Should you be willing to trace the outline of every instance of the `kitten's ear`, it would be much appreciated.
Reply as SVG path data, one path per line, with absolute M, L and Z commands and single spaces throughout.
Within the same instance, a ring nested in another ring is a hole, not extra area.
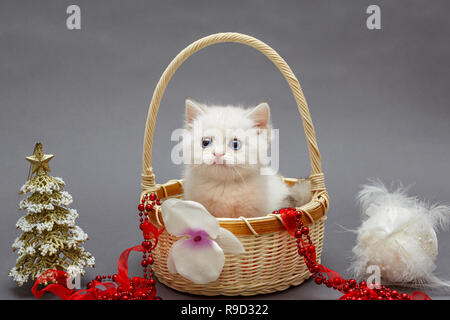
M 249 111 L 247 114 L 248 117 L 254 120 L 256 129 L 257 128 L 266 128 L 269 126 L 270 118 L 270 108 L 268 104 L 269 103 L 263 102 L 258 105 Z
M 187 98 L 185 102 L 186 110 L 186 121 L 189 125 L 190 124 L 200 115 L 205 113 L 206 112 L 206 108 L 202 105 L 195 101 L 191 99 Z

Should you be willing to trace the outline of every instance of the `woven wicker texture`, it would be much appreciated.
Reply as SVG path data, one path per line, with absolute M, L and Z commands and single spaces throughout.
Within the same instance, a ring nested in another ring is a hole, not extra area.
M 164 232 L 161 236 L 157 247 L 154 252 L 155 262 L 153 266 L 156 275 L 161 282 L 177 290 L 202 295 L 252 295 L 283 290 L 293 285 L 298 285 L 311 276 L 304 263 L 297 254 L 296 242 L 285 230 L 279 218 L 270 214 L 264 217 L 247 219 L 230 219 L 218 218 L 220 225 L 234 233 L 245 247 L 246 253 L 240 256 L 227 255 L 225 265 L 221 275 L 217 281 L 203 285 L 197 285 L 179 275 L 170 274 L 166 265 L 167 258 L 171 245 L 177 239 Z M 302 121 L 310 156 L 311 168 L 310 178 L 312 190 L 312 200 L 299 209 L 305 212 L 304 223 L 309 224 L 310 231 L 319 259 L 322 249 L 325 215 L 328 209 L 329 199 L 326 190 L 321 165 L 321 158 L 316 139 L 314 128 L 306 101 L 299 83 L 289 66 L 270 46 L 250 36 L 237 33 L 218 33 L 199 39 L 180 52 L 168 66 L 162 75 L 154 91 L 147 117 L 143 149 L 142 195 L 151 192 L 156 192 L 161 200 L 171 197 L 183 198 L 182 180 L 173 180 L 163 184 L 156 184 L 152 164 L 152 143 L 158 110 L 167 85 L 179 66 L 191 55 L 212 44 L 230 42 L 245 44 L 258 50 L 276 65 L 286 80 L 294 96 Z M 159 211 L 151 220 L 162 226 Z M 288 185 L 295 183 L 297 179 L 284 179 Z
M 155 253 L 155 261 L 153 268 L 159 281 L 170 287 L 179 291 L 194 294 L 211 296 L 218 295 L 234 296 L 239 295 L 247 296 L 285 290 L 291 286 L 301 284 L 305 279 L 309 278 L 310 274 L 302 260 L 297 253 L 298 249 L 296 243 L 286 231 L 279 231 L 258 236 L 250 235 L 237 237 L 245 247 L 246 253 L 239 256 L 226 255 L 226 263 L 218 280 L 204 285 L 195 284 L 179 275 L 174 275 L 169 272 L 166 265 L 167 257 L 172 244 L 178 239 L 163 231 Z M 322 251 L 324 223 L 322 219 L 309 229 L 315 247 L 319 258 Z

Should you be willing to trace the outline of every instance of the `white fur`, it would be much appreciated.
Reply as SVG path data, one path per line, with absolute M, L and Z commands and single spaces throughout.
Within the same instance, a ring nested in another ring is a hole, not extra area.
M 379 181 L 373 181 L 368 185 L 364 185 L 358 195 L 358 199 L 361 206 L 363 223 L 357 230 L 357 245 L 353 248 L 354 258 L 351 268 L 358 278 L 369 277 L 366 273 L 367 267 L 371 265 L 376 265 L 380 267 L 382 280 L 389 283 L 406 284 L 426 284 L 432 286 L 448 286 L 447 282 L 439 280 L 433 273 L 435 266 L 434 262 L 438 253 L 438 245 L 436 233 L 436 227 L 447 228 L 450 217 L 450 207 L 442 205 L 429 205 L 414 197 L 408 197 L 406 190 L 401 184 L 391 192 Z
M 271 130 L 270 119 L 270 110 L 267 103 L 263 103 L 252 109 L 247 109 L 231 106 L 205 106 L 188 99 L 186 103 L 186 127 L 190 132 L 190 136 L 185 138 L 187 143 L 184 148 L 192 149 L 191 164 L 185 165 L 184 180 L 184 195 L 185 199 L 199 202 L 204 205 L 211 214 L 217 217 L 225 217 L 234 218 L 242 216 L 247 217 L 255 217 L 265 215 L 273 211 L 290 205 L 288 196 L 292 196 L 289 188 L 284 183 L 278 174 L 268 175 L 261 175 L 260 170 L 263 166 L 258 155 L 258 150 L 263 150 L 265 155 L 270 147 L 270 139 L 258 139 L 257 142 L 251 140 L 261 134 L 260 129 Z M 295 191 L 296 205 L 301 205 L 310 200 L 310 187 L 308 183 L 302 183 L 300 187 L 295 187 L 291 190 Z M 229 147 L 229 136 L 238 138 L 242 143 L 242 148 L 236 151 Z M 213 137 L 213 144 L 206 148 L 201 148 L 201 139 L 205 137 Z M 217 164 L 215 154 L 223 153 L 223 164 Z M 248 159 L 256 159 L 256 163 L 251 163 Z

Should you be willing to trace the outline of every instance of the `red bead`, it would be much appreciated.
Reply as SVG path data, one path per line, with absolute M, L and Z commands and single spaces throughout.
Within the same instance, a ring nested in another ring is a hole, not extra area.
M 146 267 L 148 265 L 148 261 L 146 260 L 142 260 L 141 265 L 142 267 Z
M 295 231 L 295 237 L 297 238 L 301 238 L 302 236 L 302 234 L 300 230 L 296 230 L 298 231 Z
M 145 209 L 144 204 L 139 204 L 138 206 L 138 210 L 141 211 L 143 211 Z
M 146 240 L 144 241 L 143 241 L 141 245 L 147 250 L 150 248 L 151 248 L 152 244 L 150 241 Z
M 150 265 L 154 263 L 154 259 L 151 257 L 150 256 L 147 260 L 147 265 Z
M 361 281 L 359 284 L 359 287 L 364 288 L 367 286 L 366 282 L 365 281 Z
M 377 294 L 373 289 L 369 289 L 366 294 L 367 297 L 371 299 L 375 299 L 378 295 Z
M 357 281 L 355 279 L 352 279 L 348 280 L 349 287 L 351 288 L 355 288 L 357 285 Z
M 322 283 L 323 279 L 318 277 L 319 278 L 315 278 L 315 283 L 319 285 Z
M 313 267 L 313 271 L 316 273 L 320 272 L 320 266 L 318 265 L 314 265 Z
M 150 201 L 155 201 L 156 199 L 156 195 L 153 193 L 149 195 L 151 196 L 149 197 Z
M 309 232 L 309 228 L 305 226 L 303 228 L 302 226 L 301 232 L 302 234 L 307 235 Z
M 112 276 L 112 280 L 115 282 L 116 282 L 118 277 L 117 274 L 115 274 Z
M 152 210 L 153 208 L 153 206 L 149 204 L 148 203 L 145 207 L 145 209 L 147 212 Z
M 101 279 L 102 279 L 100 275 L 97 275 L 95 278 L 96 281 L 101 281 Z
M 350 289 L 351 288 L 347 285 L 344 285 L 342 289 L 344 293 L 348 293 Z
M 402 300 L 409 300 L 409 295 L 406 293 L 402 293 L 400 297 L 401 297 Z
M 336 278 L 333 279 L 333 284 L 336 286 L 338 286 L 342 283 L 341 278 L 336 277 Z
M 310 253 L 314 253 L 315 252 L 315 248 L 314 245 L 310 245 L 308 248 L 308 252 Z

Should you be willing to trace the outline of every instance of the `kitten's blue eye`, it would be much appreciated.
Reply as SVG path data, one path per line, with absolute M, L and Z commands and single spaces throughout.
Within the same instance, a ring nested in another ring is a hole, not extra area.
M 202 141 L 201 144 L 203 148 L 206 148 L 212 144 L 212 138 L 210 137 L 204 137 L 203 139 L 202 137 Z
M 241 148 L 241 141 L 235 138 L 236 139 L 231 140 L 229 144 L 230 148 L 232 148 L 232 149 L 237 151 L 238 150 Z

